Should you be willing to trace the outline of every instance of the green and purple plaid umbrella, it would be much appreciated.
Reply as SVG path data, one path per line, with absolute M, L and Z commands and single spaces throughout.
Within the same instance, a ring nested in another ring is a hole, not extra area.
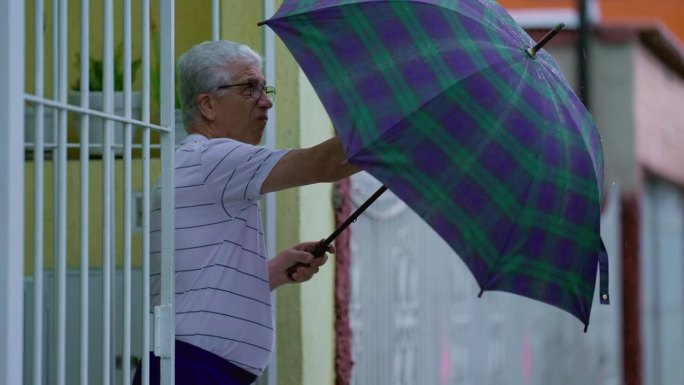
M 349 160 L 377 177 L 439 233 L 467 264 L 482 290 L 507 291 L 548 303 L 570 312 L 588 326 L 599 261 L 601 266 L 601 303 L 608 303 L 607 258 L 600 236 L 600 205 L 603 182 L 603 162 L 600 138 L 592 118 L 568 84 L 551 55 L 544 51 L 529 51 L 535 43 L 497 2 L 489 0 L 285 0 L 275 15 L 265 23 L 281 37 L 313 85 L 342 140 Z

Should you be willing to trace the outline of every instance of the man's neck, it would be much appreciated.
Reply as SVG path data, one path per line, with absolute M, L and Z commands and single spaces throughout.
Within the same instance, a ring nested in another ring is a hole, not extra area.
M 197 134 L 202 135 L 210 139 L 218 138 L 222 137 L 210 126 L 204 123 L 194 123 L 186 130 L 188 134 Z

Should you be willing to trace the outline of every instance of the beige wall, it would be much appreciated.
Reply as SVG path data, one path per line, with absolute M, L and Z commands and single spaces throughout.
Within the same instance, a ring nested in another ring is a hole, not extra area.
M 633 103 L 634 93 L 634 46 L 627 43 L 618 44 L 594 39 L 591 46 L 590 65 L 590 109 L 599 130 L 602 139 L 604 158 L 605 186 L 606 190 L 614 183 L 626 189 L 634 189 L 638 184 L 638 178 L 634 171 L 637 163 L 634 137 L 635 115 Z M 576 46 L 569 41 L 559 45 L 553 45 L 547 48 L 557 61 L 569 83 L 577 89 L 578 84 L 576 50 Z
M 608 189 L 614 184 L 625 190 L 634 190 L 639 184 L 638 178 L 634 171 L 637 165 L 636 160 L 636 146 L 634 132 L 635 119 L 634 104 L 634 65 L 633 60 L 634 46 L 629 44 L 618 44 L 596 40 L 592 49 L 590 78 L 591 96 L 590 94 L 591 111 L 601 134 L 604 153 L 605 183 L 603 188 Z

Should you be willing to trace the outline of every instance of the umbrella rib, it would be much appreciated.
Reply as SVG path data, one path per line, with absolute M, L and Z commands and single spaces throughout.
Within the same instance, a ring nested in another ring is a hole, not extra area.
M 498 256 L 495 261 L 493 266 L 490 271 L 494 272 L 502 262 L 510 253 L 505 252 L 510 248 L 512 240 L 516 231 L 517 227 L 513 226 L 509 229 L 509 233 L 502 247 L 499 251 Z M 528 184 L 525 196 L 524 203 L 521 203 L 518 207 L 518 213 L 524 210 L 528 207 L 525 203 L 529 201 L 534 184 Z M 488 289 L 495 275 L 493 273 L 486 280 L 487 284 L 481 288 L 481 293 L 477 296 L 481 296 L 483 291 Z M 537 154 L 537 162 L 534 163 L 538 172 L 541 163 L 539 161 L 544 151 L 535 151 Z M 544 147 L 542 145 L 548 136 L 547 132 L 543 130 L 543 137 L 540 141 L 540 147 Z M 524 80 L 522 76 L 516 87 L 516 91 L 520 91 Z
M 516 228 L 511 228 L 504 247 L 503 246 L 500 253 L 491 271 L 501 271 L 497 267 L 501 262 L 505 262 L 506 257 L 511 255 L 511 253 L 504 253 L 510 246 L 511 241 L 514 236 Z M 492 282 L 493 275 L 487 279 L 488 284 L 481 288 L 480 297 L 484 290 L 488 290 L 488 287 Z M 533 185 L 529 185 L 527 191 L 525 201 L 529 200 Z M 551 95 L 555 102 L 559 100 L 560 95 L 557 94 L 556 89 L 551 89 L 555 92 Z M 553 103 L 553 104 L 557 110 L 558 116 L 564 116 L 558 107 L 559 103 Z M 546 131 L 544 131 L 544 138 L 539 142 L 543 144 L 545 139 L 548 135 Z M 542 151 L 537 151 L 538 155 L 537 160 L 541 157 Z M 556 279 L 563 280 L 563 276 L 557 276 Z M 528 206 L 522 203 L 521 210 Z M 543 75 L 545 71 L 538 71 Z M 518 84 L 522 84 L 522 81 Z M 539 165 L 539 162 L 535 163 Z
M 412 112 L 406 115 L 400 120 L 394 124 L 389 128 L 371 140 L 365 143 L 365 148 L 361 148 L 350 154 L 348 159 L 351 159 L 367 152 L 367 147 L 371 147 L 392 137 L 396 131 L 400 129 L 401 124 L 412 118 L 418 113 L 420 113 L 422 108 L 426 105 L 443 96 L 445 90 L 443 89 L 437 94 L 414 108 Z M 446 90 L 452 89 L 465 80 L 472 76 L 482 73 L 481 69 L 474 71 L 468 75 L 463 77 L 449 86 Z M 489 63 L 491 64 L 484 68 L 494 68 L 498 65 L 503 64 L 509 64 L 502 57 L 499 61 Z M 571 184 L 572 188 L 579 193 L 582 194 L 583 190 L 574 184 Z M 522 56 L 524 60 L 532 60 L 521 50 L 518 54 Z M 556 108 L 558 107 L 558 103 L 556 103 Z M 551 173 L 548 177 L 552 177 Z M 554 98 L 555 101 L 559 100 Z
M 360 150 L 353 153 L 349 156 L 349 159 L 352 160 L 362 154 L 368 153 L 369 149 L 383 143 L 391 138 L 399 128 L 398 126 L 407 119 L 413 115 L 409 115 L 404 119 L 397 123 L 390 129 L 386 131 L 382 134 L 378 136 L 371 141 L 367 142 L 365 146 Z M 534 163 L 536 168 L 545 166 L 538 162 Z M 526 55 L 521 52 L 520 54 L 525 56 L 525 60 L 529 60 Z M 573 234 L 573 239 L 580 234 Z M 414 113 L 419 112 L 420 108 L 418 111 L 414 111 Z M 531 162 L 525 162 L 529 164 Z M 580 193 L 582 191 L 577 191 Z M 528 169 L 530 173 L 531 171 Z
M 370 142 L 366 143 L 364 147 L 349 155 L 348 158 L 351 159 L 364 152 L 366 147 L 372 147 L 375 143 L 384 142 L 386 138 L 391 137 L 395 131 L 401 129 L 400 125 L 413 117 L 422 110 L 424 106 L 442 97 L 446 91 L 450 90 L 457 86 L 462 82 L 482 72 L 482 68 L 475 69 L 467 75 L 457 80 L 451 85 L 445 89 L 442 89 L 433 96 L 415 107 L 411 112 L 406 114 L 398 121 L 384 131 Z M 505 60 L 502 57 L 499 61 L 491 63 L 484 68 L 490 68 L 500 64 L 506 64 Z
M 319 8 L 303 8 L 294 12 L 290 11 L 284 16 L 275 15 L 270 19 L 256 23 L 259 26 L 281 19 L 285 19 L 298 16 L 306 16 L 330 9 L 340 9 L 348 7 L 354 7 L 365 4 L 361 2 L 354 2 L 342 4 L 332 2 L 324 5 L 318 4 L 314 4 Z M 463 10 L 455 8 L 449 8 L 449 4 L 436 4 L 422 0 L 398 0 L 388 2 L 416 3 L 428 7 L 433 7 L 439 9 L 449 9 L 479 24 L 483 24 L 482 19 L 468 13 L 463 12 Z M 505 30 L 498 24 L 488 24 L 489 28 L 493 26 L 500 35 L 506 39 L 514 39 L 509 36 L 515 31 L 512 27 Z M 532 38 L 527 35 L 529 42 L 529 46 L 520 49 L 526 49 L 531 48 L 534 44 Z M 491 42 L 483 40 L 483 42 L 491 43 Z M 512 23 L 516 22 L 511 18 Z M 524 35 L 517 34 L 519 37 Z M 367 6 L 369 3 L 365 3 Z
M 599 202 L 601 201 L 603 182 L 603 175 L 598 175 L 597 172 L 597 163 L 595 159 L 591 158 L 591 153 L 589 150 L 589 156 L 592 160 L 594 175 L 596 181 L 599 186 L 598 190 Z M 580 131 L 580 136 L 586 147 L 584 148 L 591 149 L 593 144 L 588 141 L 589 138 L 585 137 L 584 133 Z M 546 71 L 556 77 L 556 80 L 563 80 L 560 75 L 552 71 Z M 557 94 L 556 90 L 554 88 L 554 100 L 557 100 L 562 96 Z M 570 96 L 580 103 L 579 99 L 574 93 Z M 578 128 L 581 127 L 580 122 L 576 122 Z M 603 163 L 602 157 L 599 159 L 601 164 Z M 600 142 L 598 144 L 600 147 Z M 603 167 L 598 167 L 600 169 Z
M 603 158 L 595 159 L 591 156 L 592 152 L 591 151 L 587 151 L 593 165 L 592 169 L 596 183 L 599 186 L 598 191 L 599 202 L 601 201 L 603 180 L 603 175 L 599 175 L 598 169 L 602 168 L 597 163 L 603 164 Z M 559 112 L 558 106 L 561 104 L 569 104 L 564 102 L 564 99 L 570 98 L 578 103 L 582 103 L 576 95 L 571 90 L 563 95 L 559 94 L 560 90 L 556 88 L 552 88 L 552 93 L 550 94 L 554 100 L 554 104 Z M 553 76 L 553 82 L 568 82 L 564 79 L 563 75 L 554 70 L 553 66 L 550 65 L 544 61 L 542 61 L 543 65 L 553 70 L 541 71 L 539 72 L 545 76 Z M 582 147 L 589 150 L 592 149 L 594 144 L 589 141 L 589 138 L 585 137 L 584 132 L 580 130 L 579 135 L 584 146 Z M 582 125 L 581 122 L 577 121 L 575 115 L 571 115 L 570 117 L 576 125 L 564 125 L 570 127 L 577 127 L 579 130 Z M 565 116 L 559 113 L 558 112 L 558 116 Z M 600 139 L 597 145 L 600 146 Z M 591 121 L 593 122 L 593 117 Z

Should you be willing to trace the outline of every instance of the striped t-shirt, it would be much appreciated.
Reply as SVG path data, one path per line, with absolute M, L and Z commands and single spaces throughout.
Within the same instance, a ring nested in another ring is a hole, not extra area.
M 274 340 L 274 328 L 265 245 L 258 202 L 262 184 L 275 165 L 290 150 L 271 150 L 246 144 L 229 139 L 210 139 L 196 134 L 187 136 L 175 153 L 175 291 L 175 312 L 176 338 L 216 354 L 256 375 L 260 375 L 269 362 Z M 155 203 L 151 217 L 151 306 L 158 306 L 160 298 L 160 205 Z M 154 195 L 158 203 L 160 193 L 157 187 Z

